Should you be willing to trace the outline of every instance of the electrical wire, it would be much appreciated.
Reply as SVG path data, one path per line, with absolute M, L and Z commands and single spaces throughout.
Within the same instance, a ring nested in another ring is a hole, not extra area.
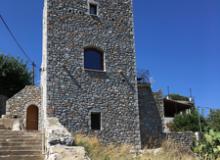
M 0 13 L 0 18 L 4 25 L 7 30 L 12 38 L 16 44 L 17 46 L 28 60 L 29 60 L 32 65 L 36 66 L 35 62 L 33 61 L 32 60 L 28 55 L 27 53 L 21 45 L 13 33 L 9 26 L 6 22 L 1 14 Z

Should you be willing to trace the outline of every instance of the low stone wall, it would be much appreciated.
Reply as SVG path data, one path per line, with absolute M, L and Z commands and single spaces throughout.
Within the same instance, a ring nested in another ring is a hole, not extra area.
M 71 147 L 59 145 L 54 146 L 50 147 L 50 154 L 48 158 L 45 160 L 91 160 L 87 157 L 86 152 L 84 147 Z
M 6 129 L 11 130 L 13 125 L 14 120 L 9 118 L 0 118 L 0 125 L 4 127 Z
M 182 147 L 187 150 L 190 150 L 193 145 L 193 142 L 195 138 L 195 136 L 193 132 L 174 132 L 170 133 L 166 133 L 166 138 L 167 140 L 171 140 L 178 144 Z
M 90 160 L 86 153 L 85 148 L 83 147 L 73 146 L 73 138 L 70 132 L 62 125 L 61 124 L 57 118 L 48 118 L 47 121 L 47 126 L 45 136 L 45 141 L 46 155 L 45 160 L 73 160 L 71 159 L 80 160 Z

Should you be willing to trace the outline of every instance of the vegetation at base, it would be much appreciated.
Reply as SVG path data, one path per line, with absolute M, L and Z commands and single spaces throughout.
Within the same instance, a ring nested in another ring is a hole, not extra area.
M 220 132 L 216 132 L 212 130 L 208 131 L 210 132 L 205 133 L 203 138 L 200 142 L 196 144 L 196 147 L 192 150 L 196 153 L 198 153 L 203 160 L 220 160 Z
M 26 86 L 31 84 L 31 75 L 27 68 L 27 65 L 20 60 L 20 59 L 9 56 L 6 56 L 2 54 L 0 54 L 0 95 L 3 95 L 9 97 L 9 98 Z
M 195 131 L 200 131 L 199 118 L 200 120 L 201 128 L 204 135 L 201 141 L 199 142 L 195 142 L 195 146 L 193 149 L 194 152 L 198 154 L 201 158 L 203 160 L 220 160 L 220 110 L 211 110 L 207 118 L 205 118 L 199 114 L 200 113 L 196 110 L 195 110 L 190 113 L 186 113 L 180 114 L 175 116 L 173 123 L 169 123 L 169 128 L 173 131 L 179 132 L 190 131 L 197 132 Z
M 95 137 L 79 134 L 75 136 L 74 135 L 75 142 L 77 146 L 81 146 L 85 147 L 89 157 L 93 160 L 196 160 L 191 156 L 186 153 L 182 152 L 178 146 L 172 142 L 164 142 L 162 146 L 161 150 L 156 153 L 151 152 L 146 150 L 142 153 L 137 155 L 131 152 L 131 146 L 125 145 L 105 145 L 99 142 L 98 138 Z
M 207 131 L 212 130 L 220 132 L 220 111 L 219 109 L 213 110 L 211 110 L 209 114 L 206 118 L 201 115 L 196 109 L 195 109 L 190 112 L 188 112 L 176 115 L 174 118 L 173 122 L 169 124 L 168 125 L 171 131 L 176 132 L 181 132 L 190 131 L 197 132 L 195 131 L 200 131 L 200 124 L 202 132 L 206 132 Z
M 214 129 L 212 130 L 219 131 L 220 133 L 220 110 L 219 109 L 217 110 L 211 110 L 207 119 L 207 121 L 209 129 Z
M 203 132 L 205 130 L 206 122 L 205 118 L 201 116 L 197 110 L 195 109 L 191 111 L 191 112 L 179 114 L 175 116 L 173 122 L 169 124 L 168 125 L 171 131 L 176 132 L 180 132 L 191 131 L 195 132 L 200 131 L 200 127 L 199 122 L 199 120 L 201 124 L 201 128 Z
M 169 94 L 169 98 L 173 100 L 187 101 L 189 101 L 189 98 L 188 97 L 177 94 Z

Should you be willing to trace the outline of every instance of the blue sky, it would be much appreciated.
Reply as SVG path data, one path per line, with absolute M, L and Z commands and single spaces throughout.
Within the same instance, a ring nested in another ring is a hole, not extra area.
M 163 89 L 164 93 L 167 93 L 167 86 L 169 86 L 171 92 L 179 93 L 185 95 L 189 95 L 189 88 L 191 88 L 197 104 L 202 107 L 220 107 L 220 1 L 218 0 L 140 0 L 134 0 L 134 6 L 135 28 L 136 38 L 137 64 L 139 69 L 149 69 L 153 79 L 153 90 Z M 20 42 L 32 59 L 34 59 L 39 67 L 41 63 L 42 33 L 42 18 L 43 0 L 1 0 L 0 5 L 0 14 L 2 14 Z M 0 53 L 3 53 L 20 57 L 26 60 L 20 51 L 16 46 L 0 22 Z M 37 82 L 39 82 L 39 71 L 37 77 Z

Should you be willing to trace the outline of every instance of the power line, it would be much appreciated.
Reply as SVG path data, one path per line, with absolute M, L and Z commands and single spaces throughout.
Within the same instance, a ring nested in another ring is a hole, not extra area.
M 15 42 L 17 46 L 28 60 L 29 60 L 32 65 L 32 74 L 33 74 L 32 76 L 33 80 L 32 84 L 35 85 L 35 69 L 36 65 L 34 61 L 32 61 L 32 60 L 28 55 L 27 53 L 21 45 L 13 33 L 9 26 L 6 22 L 1 14 L 0 13 L 0 18 L 4 25 L 7 30 L 14 41 Z
M 197 107 L 198 109 L 202 109 L 213 110 L 218 109 L 214 107 Z
M 6 22 L 1 14 L 0 13 L 0 18 L 7 30 L 12 38 L 16 44 L 17 46 L 21 51 L 24 55 L 30 62 L 35 64 L 33 60 L 32 62 L 32 60 L 28 55 L 24 49 L 18 41 L 17 39 L 10 28 L 9 27 L 9 26 Z

